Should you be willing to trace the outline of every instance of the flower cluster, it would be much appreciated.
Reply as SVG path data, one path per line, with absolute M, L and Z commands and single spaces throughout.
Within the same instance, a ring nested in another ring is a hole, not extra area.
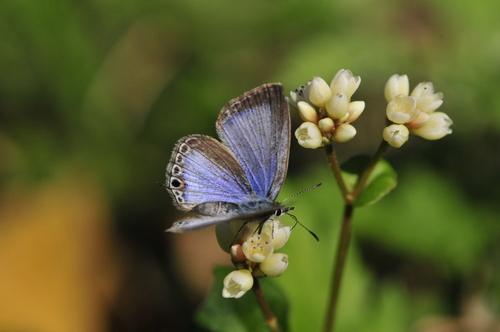
M 436 140 L 442 138 L 453 131 L 449 128 L 453 121 L 444 113 L 435 111 L 443 102 L 443 94 L 435 91 L 432 83 L 428 82 L 420 83 L 409 94 L 409 81 L 407 75 L 393 75 L 386 84 L 384 92 L 388 105 L 386 111 L 387 117 L 391 124 L 386 127 L 383 132 L 383 139 L 388 142 L 391 146 L 398 148 L 402 146 L 408 139 L 410 133 L 424 138 L 430 140 Z
M 304 122 L 296 131 L 295 135 L 300 145 L 304 147 L 313 149 L 330 144 L 331 141 L 346 142 L 352 139 L 356 134 L 356 129 L 350 124 L 358 118 L 365 108 L 365 103 L 362 101 L 355 101 L 351 102 L 351 97 L 360 85 L 361 80 L 359 76 L 354 77 L 351 71 L 342 69 L 338 72 L 329 85 L 321 77 L 315 77 L 304 86 L 291 92 L 290 106 L 298 110 L 301 118 Z
M 268 276 L 277 277 L 283 274 L 288 265 L 288 255 L 274 252 L 284 246 L 290 236 L 292 227 L 290 226 L 283 226 L 278 218 L 274 217 L 264 222 L 247 222 L 234 233 L 235 228 L 228 224 L 217 225 L 217 236 L 219 243 L 223 249 L 228 248 L 227 243 L 228 239 L 232 244 L 230 247 L 230 252 L 233 263 L 237 269 L 227 275 L 224 280 L 224 287 L 222 293 L 223 297 L 228 298 L 239 298 L 252 288 L 255 277 L 263 277 Z

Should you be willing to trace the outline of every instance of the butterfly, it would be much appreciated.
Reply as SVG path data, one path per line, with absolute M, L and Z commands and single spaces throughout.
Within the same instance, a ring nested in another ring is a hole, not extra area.
M 180 139 L 174 149 L 166 171 L 166 188 L 172 197 L 174 205 L 180 210 L 196 212 L 194 216 L 187 217 L 176 222 L 166 231 L 178 233 L 205 228 L 212 225 L 235 220 L 265 220 L 274 215 L 280 215 L 294 208 L 285 207 L 275 201 L 280 191 L 287 173 L 290 147 L 290 115 L 282 84 L 276 83 L 260 86 L 232 100 L 221 110 L 216 123 L 216 129 L 221 141 L 202 135 L 191 135 Z

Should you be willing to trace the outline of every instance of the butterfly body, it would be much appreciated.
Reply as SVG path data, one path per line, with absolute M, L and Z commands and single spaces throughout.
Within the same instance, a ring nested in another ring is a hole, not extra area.
M 290 117 L 288 107 L 281 84 L 268 84 L 257 88 L 231 101 L 221 110 L 216 126 L 221 142 L 205 135 L 192 135 L 180 139 L 174 149 L 166 174 L 166 187 L 178 209 L 198 213 L 194 216 L 185 218 L 177 222 L 167 231 L 174 232 L 182 232 L 204 228 L 210 225 L 233 220 L 266 219 L 274 214 L 280 214 L 285 208 L 275 201 L 280 190 L 287 172 L 290 141 Z

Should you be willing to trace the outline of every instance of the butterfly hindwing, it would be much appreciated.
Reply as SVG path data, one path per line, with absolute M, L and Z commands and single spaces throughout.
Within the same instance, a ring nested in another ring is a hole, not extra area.
M 174 149 L 171 160 L 167 168 L 166 177 L 166 187 L 174 200 L 174 204 L 180 209 L 186 211 L 193 209 L 197 205 L 208 202 L 223 202 L 238 203 L 253 193 L 243 170 L 232 152 L 224 145 L 211 137 L 200 135 L 192 135 L 180 139 Z

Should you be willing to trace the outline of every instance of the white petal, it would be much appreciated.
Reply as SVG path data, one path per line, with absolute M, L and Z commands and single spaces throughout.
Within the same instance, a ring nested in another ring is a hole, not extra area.
M 417 129 L 412 129 L 411 133 L 429 140 L 436 140 L 441 138 L 447 135 L 452 133 L 452 130 L 449 128 L 453 123 L 447 114 L 440 112 L 436 112 L 431 114 L 427 123 L 421 127 Z

